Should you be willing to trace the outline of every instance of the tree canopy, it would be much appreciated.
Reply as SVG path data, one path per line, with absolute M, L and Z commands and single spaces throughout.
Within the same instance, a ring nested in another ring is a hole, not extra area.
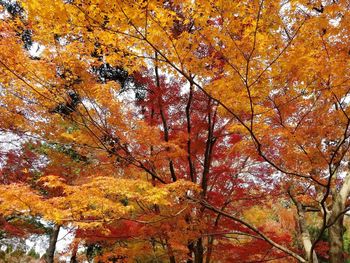
M 12 251 L 21 251 L 23 258 L 39 257 L 33 250 L 25 256 L 22 248 L 7 245 L 34 235 L 48 235 L 47 252 L 42 258 L 47 262 L 59 262 L 61 256 L 69 257 L 71 262 L 186 262 L 190 263 L 231 262 L 269 262 L 342 263 L 349 259 L 350 236 L 346 231 L 350 189 L 350 104 L 350 42 L 350 5 L 346 0 L 248 0 L 244 1 L 182 0 L 119 0 L 115 1 L 93 0 L 0 0 L 0 243 L 12 248 L 0 255 L 5 260 L 11 259 Z M 61 255 L 54 252 L 60 229 L 70 229 L 74 234 L 74 240 Z

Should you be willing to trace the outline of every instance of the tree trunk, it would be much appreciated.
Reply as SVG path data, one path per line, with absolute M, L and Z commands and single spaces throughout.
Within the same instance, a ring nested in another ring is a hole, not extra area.
M 214 237 L 215 236 L 209 236 L 208 239 L 208 244 L 207 249 L 206 258 L 205 262 L 207 263 L 210 263 L 213 249 Z
M 203 258 L 204 250 L 202 242 L 202 238 L 199 238 L 199 239 L 188 244 L 189 254 L 188 254 L 191 258 L 186 261 L 186 263 L 203 263 Z
M 190 242 L 189 244 L 188 242 L 188 248 L 189 252 L 188 255 L 189 259 L 185 262 L 187 263 L 191 263 L 195 262 L 193 260 L 192 254 L 193 256 L 194 252 L 193 254 L 194 250 L 194 243 Z
M 305 255 L 308 261 L 314 263 L 318 263 L 318 259 L 315 251 L 313 249 L 313 253 L 311 255 L 312 243 L 310 233 L 307 227 L 307 225 L 305 215 L 305 209 L 301 203 L 296 200 L 293 196 L 291 192 L 288 192 L 291 198 L 297 209 L 297 216 L 299 228 L 301 235 L 301 239 L 303 246 Z
M 343 252 L 343 229 L 343 216 L 341 216 L 329 229 L 329 242 L 330 248 L 329 253 L 330 259 L 330 263 L 341 263 L 345 262 Z
M 196 241 L 195 252 L 195 263 L 203 263 L 203 257 L 204 251 L 203 247 L 202 238 L 199 238 L 197 242 Z
M 338 193 L 334 196 L 330 219 L 328 220 L 328 224 L 331 225 L 328 230 L 329 232 L 329 241 L 330 249 L 329 253 L 330 259 L 330 263 L 341 263 L 345 262 L 343 252 L 343 235 L 344 231 L 343 220 L 343 213 L 346 206 L 346 202 L 350 192 L 350 173 L 348 172 L 344 179 L 343 185 Z
M 311 256 L 311 250 L 312 246 L 311 237 L 306 225 L 306 221 L 304 211 L 300 204 L 300 207 L 298 207 L 298 220 L 301 233 L 301 237 L 304 248 L 305 253 L 307 260 L 313 263 L 318 263 L 318 261 L 317 256 L 315 251 L 314 250 Z
M 302 242 L 304 247 L 304 252 L 305 250 L 306 257 L 308 261 L 314 263 L 318 263 L 318 259 L 315 250 L 313 252 L 311 257 L 311 252 L 312 244 L 309 232 L 305 232 L 301 234 L 302 238 Z M 312 256 L 312 260 L 311 258 Z
M 49 263 L 54 263 L 54 257 L 57 240 L 60 228 L 60 225 L 55 225 L 50 235 L 49 242 L 49 246 L 46 252 L 46 262 Z

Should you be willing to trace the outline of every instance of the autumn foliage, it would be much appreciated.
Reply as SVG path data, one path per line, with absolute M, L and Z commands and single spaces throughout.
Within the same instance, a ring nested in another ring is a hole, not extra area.
M 134 0 L 130 1 L 76 0 L 0 0 L 0 245 L 7 248 L 30 237 L 47 236 L 46 252 L 40 260 L 52 263 L 67 258 L 72 262 L 191 262 L 195 263 L 226 262 L 347 262 L 350 240 L 346 230 L 350 188 L 349 156 L 350 138 L 349 72 L 350 8 L 347 1 L 291 0 L 282 1 L 262 0 L 237 1 L 187 0 Z M 59 233 L 70 231 L 73 237 L 63 252 L 54 254 Z M 0 256 L 3 260 L 17 260 L 18 256 L 3 252 Z

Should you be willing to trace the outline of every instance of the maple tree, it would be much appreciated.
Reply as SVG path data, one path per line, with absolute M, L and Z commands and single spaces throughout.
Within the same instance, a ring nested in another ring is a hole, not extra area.
M 262 262 L 272 260 L 276 262 L 345 262 L 347 256 L 344 221 L 348 206 L 350 183 L 348 152 L 349 143 L 349 7 L 347 1 L 292 0 L 288 1 L 189 1 L 185 0 L 153 1 L 56 0 L 52 1 L 24 0 L 16 2 L 2 0 L 0 4 L 0 69 L 1 132 L 21 142 L 17 149 L 2 153 L 0 200 L 1 227 L 7 235 L 25 237 L 33 233 L 45 233 L 44 221 L 52 223 L 46 261 L 53 262 L 59 228 L 74 226 L 75 239 L 69 248 L 73 263 L 79 257 L 78 246 L 86 245 L 86 259 L 105 262 L 158 260 L 170 262 Z

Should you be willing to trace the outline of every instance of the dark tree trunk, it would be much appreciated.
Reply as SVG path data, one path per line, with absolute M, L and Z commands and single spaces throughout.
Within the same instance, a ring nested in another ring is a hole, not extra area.
M 57 240 L 60 228 L 60 225 L 55 225 L 50 235 L 49 242 L 49 246 L 46 252 L 46 262 L 49 263 L 54 263 L 54 257 Z
M 196 243 L 195 250 L 195 263 L 203 263 L 203 258 L 204 250 L 202 241 L 202 237 L 201 239 L 200 237 Z

